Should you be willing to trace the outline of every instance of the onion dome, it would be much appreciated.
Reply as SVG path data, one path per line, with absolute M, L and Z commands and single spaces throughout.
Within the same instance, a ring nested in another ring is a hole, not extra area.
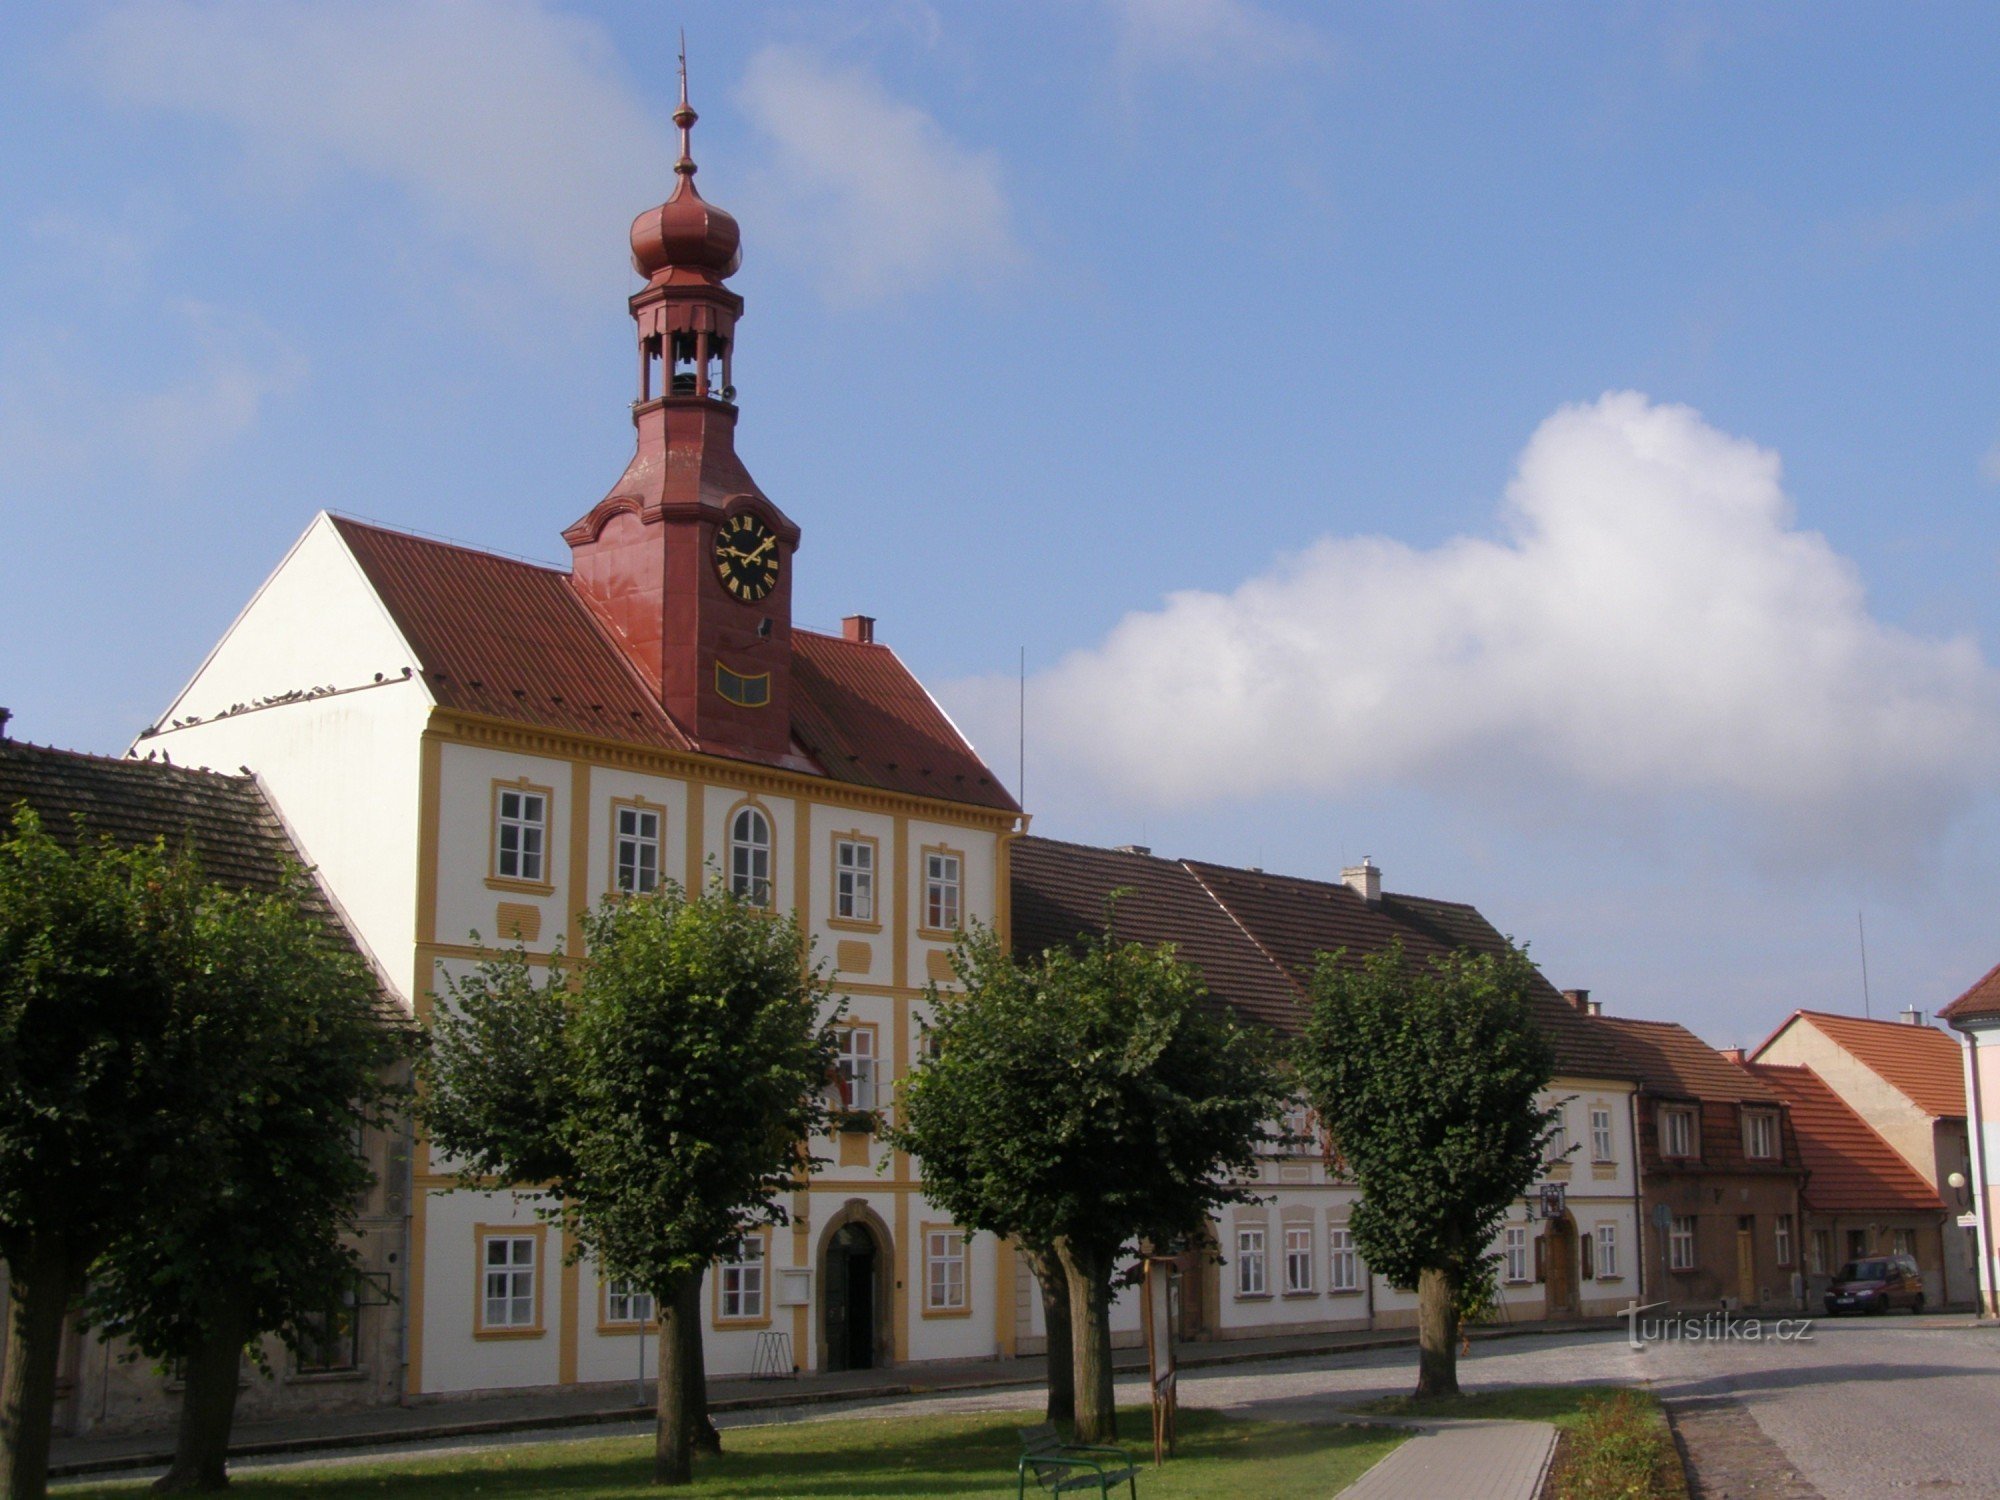
M 684 270 L 717 282 L 732 275 L 741 265 L 741 230 L 734 216 L 702 199 L 693 181 L 697 169 L 691 155 L 691 129 L 698 117 L 687 101 L 684 63 L 681 100 L 673 118 L 681 133 L 681 153 L 674 169 L 679 179 L 668 201 L 637 216 L 631 228 L 633 263 L 639 274 L 651 282 L 671 270 Z

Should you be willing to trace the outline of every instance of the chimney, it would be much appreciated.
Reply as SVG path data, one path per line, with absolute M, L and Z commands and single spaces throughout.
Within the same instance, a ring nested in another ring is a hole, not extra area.
M 1379 868 L 1374 866 L 1368 856 L 1364 855 L 1361 865 L 1344 868 L 1341 873 L 1341 881 L 1361 896 L 1364 901 L 1371 904 L 1379 902 L 1381 895 L 1381 873 Z
M 1732 1063 L 1741 1064 L 1746 1062 L 1744 1049 L 1740 1047 L 1718 1049 L 1720 1055 Z
M 1922 1026 L 1926 1024 L 1925 1012 L 1914 1007 L 1906 1007 L 1900 1012 L 1899 1019 L 1905 1024 L 1916 1026 Z
M 1594 1016 L 1602 1013 L 1601 1002 L 1592 1000 L 1590 990 L 1583 988 L 1561 990 L 1564 998 L 1579 1012 Z
M 1114 846 L 1117 852 L 1141 856 L 1151 856 L 1152 850 L 1150 846 L 1138 844 L 1125 844 Z
M 874 638 L 875 617 L 857 614 L 844 617 L 842 622 L 844 639 L 851 642 L 866 644 L 873 644 Z
M 0 742 L 4 742 L 8 738 L 7 727 L 11 718 L 11 710 L 0 706 Z

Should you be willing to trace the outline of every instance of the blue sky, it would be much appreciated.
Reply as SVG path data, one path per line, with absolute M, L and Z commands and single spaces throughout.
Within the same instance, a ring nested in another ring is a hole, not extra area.
M 627 224 L 670 187 L 673 30 L 688 26 L 702 188 L 744 221 L 740 446 L 765 489 L 804 527 L 796 612 L 809 625 L 865 610 L 1012 779 L 1016 653 L 1030 672 L 1027 794 L 1038 832 L 1325 875 L 1367 852 L 1396 888 L 1471 901 L 1617 1012 L 1683 1019 L 1717 1042 L 1756 1041 L 1793 1006 L 1860 1007 L 1857 913 L 1866 913 L 1874 1012 L 1938 1007 L 2000 957 L 1994 934 L 2000 453 L 1999 22 L 1985 6 L 1258 6 L 1239 0 L 808 6 L 235 3 L 10 6 L 0 41 L 0 693 L 22 738 L 114 752 L 153 717 L 316 510 L 330 507 L 541 559 L 619 473 L 630 447 Z

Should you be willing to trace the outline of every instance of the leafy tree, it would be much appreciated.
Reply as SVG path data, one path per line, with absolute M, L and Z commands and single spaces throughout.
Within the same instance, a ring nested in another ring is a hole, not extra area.
M 7 1362 L 0 1394 L 0 1486 L 15 1500 L 35 1500 L 45 1494 L 61 1327 L 92 1266 L 116 1238 L 152 1173 L 170 1170 L 189 1121 L 202 1117 L 214 1080 L 182 1067 L 179 973 L 198 901 L 199 879 L 191 861 L 171 858 L 159 844 L 129 850 L 81 838 L 70 848 L 51 837 L 25 806 L 0 844 L 0 1247 L 10 1271 Z
M 262 1361 L 261 1335 L 271 1331 L 297 1351 L 312 1319 L 324 1315 L 357 1287 L 358 1261 L 350 1239 L 356 1203 L 374 1178 L 356 1143 L 363 1127 L 387 1124 L 389 1108 L 403 1096 L 391 1073 L 409 1054 L 410 1033 L 387 1023 L 368 964 L 304 907 L 300 876 L 270 895 L 203 888 L 181 957 L 178 1060 L 197 1076 L 216 1080 L 214 1098 L 200 1116 L 183 1122 L 175 1154 L 148 1177 L 124 1232 L 93 1267 L 85 1315 L 116 1327 L 141 1353 L 182 1365 L 185 1381 L 174 1463 L 155 1487 L 169 1491 L 221 1489 L 245 1345 Z
M 1352 966 L 1338 954 L 1323 955 L 1312 985 L 1312 1012 L 1295 1056 L 1298 1077 L 1362 1193 L 1349 1224 L 1362 1257 L 1396 1287 L 1419 1295 L 1420 1360 L 1417 1396 L 1455 1395 L 1460 1312 L 1490 1289 L 1497 1261 L 1489 1248 L 1507 1210 L 1538 1175 L 1553 1118 L 1537 1101 L 1553 1072 L 1553 1054 L 1533 1020 L 1528 997 L 1536 975 L 1524 953 L 1457 953 L 1417 965 L 1396 944 Z
M 539 983 L 519 952 L 489 959 L 469 978 L 447 982 L 447 1000 L 432 1018 L 423 1112 L 433 1143 L 461 1162 L 461 1180 L 472 1186 L 493 1178 L 547 1187 L 545 1215 L 560 1222 L 603 1273 L 649 1290 L 662 1314 L 654 1479 L 663 1485 L 688 1483 L 701 1398 L 699 1286 L 707 1265 L 751 1227 L 786 1220 L 779 1196 L 815 1166 L 802 1144 L 826 1123 L 824 1091 L 835 1057 L 829 998 L 822 977 L 801 962 L 807 949 L 795 921 L 748 906 L 717 882 L 697 897 L 670 883 L 643 897 L 610 897 L 585 919 L 588 958 L 573 974 L 555 965 Z
M 1283 1093 L 1266 1038 L 1210 1011 L 1197 973 L 1175 957 L 1171 947 L 1120 943 L 1110 934 L 1017 962 L 990 931 L 977 931 L 963 941 L 954 962 L 966 992 L 937 1002 L 935 1059 L 920 1066 L 905 1085 L 894 1143 L 922 1159 L 926 1194 L 968 1226 L 1016 1235 L 1028 1248 L 1048 1247 L 1067 1280 L 1078 1436 L 1088 1442 L 1115 1437 L 1109 1322 L 1113 1278 L 1120 1255 L 1142 1243 L 1172 1244 L 1201 1234 L 1214 1208 L 1255 1196 L 1247 1185 L 1260 1143 L 1272 1140 Z

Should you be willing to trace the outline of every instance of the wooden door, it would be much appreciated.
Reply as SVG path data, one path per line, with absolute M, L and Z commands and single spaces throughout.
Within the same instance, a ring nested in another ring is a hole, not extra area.
M 1755 1269 L 1754 1240 L 1754 1217 L 1739 1218 L 1736 1240 L 1738 1295 L 1740 1302 L 1747 1307 L 1758 1302 Z

